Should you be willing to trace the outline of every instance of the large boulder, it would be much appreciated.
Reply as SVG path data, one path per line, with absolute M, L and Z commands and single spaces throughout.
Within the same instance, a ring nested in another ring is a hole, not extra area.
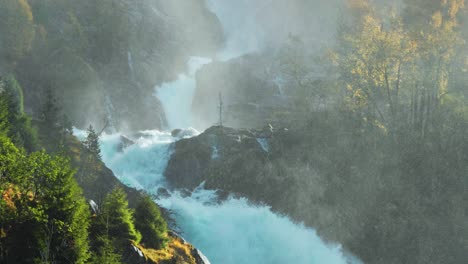
M 196 137 L 181 140 L 175 143 L 174 152 L 168 164 L 165 175 L 172 187 L 181 188 L 194 189 L 204 181 L 208 187 L 222 188 L 228 190 L 234 190 L 234 185 L 245 181 L 238 181 L 240 176 L 242 179 L 249 178 L 254 181 L 263 167 L 273 147 L 270 143 L 274 133 L 269 128 L 262 130 L 240 130 L 224 127 L 217 126 L 209 129 L 200 135 Z M 223 177 L 223 173 L 229 173 L 229 177 Z

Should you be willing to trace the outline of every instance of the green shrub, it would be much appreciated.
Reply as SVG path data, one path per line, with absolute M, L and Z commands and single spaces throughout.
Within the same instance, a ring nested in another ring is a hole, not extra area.
M 167 225 L 161 214 L 159 209 L 149 196 L 142 197 L 137 206 L 135 211 L 136 227 L 142 234 L 142 239 L 141 241 L 145 246 L 150 247 L 157 249 L 166 248 L 168 240 L 167 235 Z

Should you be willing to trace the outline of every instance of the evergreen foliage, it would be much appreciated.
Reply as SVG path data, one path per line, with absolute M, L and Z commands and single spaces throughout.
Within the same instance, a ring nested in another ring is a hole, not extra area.
M 333 240 L 342 241 L 344 246 L 360 256 L 367 263 L 461 263 L 466 260 L 468 229 L 466 221 L 468 140 L 467 77 L 468 67 L 466 13 L 464 0 L 402 0 L 401 10 L 377 8 L 378 0 L 347 0 L 343 23 L 338 31 L 338 46 L 331 51 L 329 63 L 318 63 L 329 79 L 323 82 L 315 80 L 314 62 L 300 37 L 292 36 L 276 55 L 282 77 L 286 79 L 285 95 L 292 103 L 272 122 L 301 124 L 301 129 L 285 131 L 286 139 L 277 143 L 283 152 L 268 159 L 285 158 L 276 164 L 266 161 L 267 173 L 257 182 L 249 178 L 250 189 L 233 180 L 232 187 L 253 197 L 273 197 L 271 205 L 320 230 Z M 157 39 L 171 34 L 157 32 L 156 22 L 146 17 L 144 1 L 92 0 L 74 1 L 0 0 L 0 72 L 14 72 L 29 89 L 28 97 L 44 103 L 37 123 L 40 129 L 42 146 L 52 152 L 64 154 L 72 129 L 60 106 L 75 114 L 72 121 L 76 124 L 84 112 L 103 111 L 104 83 L 110 87 L 122 81 L 116 77 L 127 74 L 152 88 L 156 80 L 170 79 L 178 67 L 164 67 L 155 79 L 137 77 L 129 63 L 132 52 L 138 56 L 173 57 L 166 43 L 155 45 Z M 12 75 L 0 80 L 0 263 L 122 263 L 121 251 L 133 242 L 157 248 L 165 248 L 167 227 L 157 207 L 148 196 L 141 199 L 134 216 L 123 190 L 118 188 L 105 197 L 99 214 L 93 216 L 88 239 L 89 209 L 73 176 L 73 171 L 64 157 L 52 157 L 43 152 L 30 153 L 38 149 L 38 140 L 30 119 L 24 112 L 22 88 Z M 98 133 L 90 125 L 84 147 L 77 147 L 78 182 L 91 187 L 102 167 Z M 112 95 L 138 106 L 141 97 L 125 98 L 125 88 Z M 138 73 L 155 68 L 149 60 L 135 66 Z M 214 180 L 235 179 L 232 174 Z M 46 88 L 46 92 L 40 96 L 34 91 Z M 330 219 L 339 222 L 330 229 Z M 127 87 L 138 87 L 131 80 Z M 168 43 L 178 43 L 178 37 Z
M 87 138 L 84 140 L 80 158 L 81 162 L 81 168 L 77 175 L 79 183 L 86 186 L 91 186 L 93 182 L 97 179 L 99 172 L 101 168 L 101 157 L 100 150 L 99 137 L 92 126 L 90 125 L 87 131 L 88 133 Z
M 10 67 L 30 50 L 35 34 L 32 11 L 27 0 L 0 0 L 0 21 L 2 21 L 2 25 L 0 28 L 0 34 L 2 37 L 0 43 L 0 69 L 2 63 L 6 62 L 6 67 Z
M 52 157 L 43 152 L 38 152 L 27 155 L 20 151 L 5 137 L 0 137 L 0 192 L 2 196 L 0 203 L 0 229 L 2 235 L 0 241 L 0 262 L 5 263 L 85 263 L 89 257 L 88 244 L 89 209 L 76 182 L 73 177 L 73 172 L 66 159 L 59 157 Z
M 97 162 L 101 160 L 101 155 L 99 141 L 99 136 L 94 129 L 92 125 L 91 124 L 87 130 L 88 134 L 86 139 L 83 143 L 86 151 L 90 157 L 92 159 Z
M 92 231 L 96 245 L 94 249 L 97 254 L 104 254 L 103 250 L 108 253 L 105 249 L 107 243 L 112 242 L 113 247 L 120 250 L 128 248 L 133 243 L 139 244 L 142 235 L 136 230 L 134 223 L 133 212 L 128 206 L 127 196 L 126 195 L 122 188 L 116 188 L 106 196 L 101 207 L 99 215 L 97 215 L 92 224 Z
M 41 108 L 41 121 L 40 128 L 43 142 L 46 147 L 49 151 L 56 152 L 62 151 L 65 147 L 66 138 L 72 134 L 72 126 L 70 121 L 66 115 L 62 113 L 62 109 L 60 106 L 54 93 L 51 89 L 46 89 L 43 97 L 45 100 Z
M 117 254 L 114 245 L 107 235 L 97 238 L 97 239 L 101 245 L 95 254 L 94 252 L 91 259 L 91 263 L 98 264 L 121 264 L 122 262 L 122 257 L 118 252 Z
M 141 239 L 141 235 L 135 228 L 134 223 L 133 212 L 128 206 L 127 196 L 122 188 L 117 188 L 110 192 L 104 201 L 103 208 L 103 213 L 104 217 L 109 217 L 108 220 L 109 226 L 108 228 L 110 237 L 114 238 L 119 240 L 118 243 L 124 243 L 130 241 L 134 241 L 138 244 Z
M 159 209 L 155 203 L 149 196 L 146 195 L 141 198 L 135 210 L 135 225 L 138 231 L 140 231 L 142 235 L 142 239 L 141 241 L 145 246 L 157 249 L 165 248 L 168 242 L 167 231 L 167 225 L 165 221 L 162 217 Z
M 0 78 L 0 114 L 2 118 L 0 122 L 0 131 L 11 139 L 17 146 L 22 147 L 29 151 L 37 150 L 38 144 L 36 130 L 32 127 L 30 118 L 24 113 L 22 88 L 21 88 L 13 76 L 9 76 L 5 78 Z
M 41 113 L 41 117 L 44 124 L 49 130 L 50 128 L 50 133 L 57 133 L 59 129 L 59 121 L 60 109 L 58 105 L 57 100 L 54 93 L 51 89 L 47 89 L 45 92 L 45 96 L 44 97 L 45 101 L 42 106 Z
M 5 92 L 2 87 L 1 89 L 0 87 L 0 135 L 6 136 L 10 128 L 9 129 L 10 124 L 8 121 L 9 112 L 8 103 L 8 99 Z

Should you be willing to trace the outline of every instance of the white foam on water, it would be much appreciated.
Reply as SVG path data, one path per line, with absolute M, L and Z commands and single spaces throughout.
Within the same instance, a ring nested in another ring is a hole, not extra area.
M 256 264 L 281 264 L 285 263 L 306 264 L 339 264 L 351 263 L 350 259 L 343 255 L 340 245 L 328 245 L 319 238 L 314 230 L 292 222 L 289 218 L 275 214 L 267 206 L 254 206 L 245 199 L 230 198 L 223 202 L 217 202 L 215 191 L 205 190 L 203 184 L 189 196 L 183 195 L 177 191 L 172 192 L 170 196 L 156 201 L 162 206 L 172 211 L 178 226 L 181 228 L 184 237 L 202 251 L 213 264 L 221 264 L 249 263 Z M 154 131 L 145 131 L 140 133 L 141 137 L 135 140 L 135 144 L 119 152 L 120 134 L 104 135 L 101 139 L 101 145 L 103 160 L 121 181 L 129 186 L 144 190 L 155 194 L 160 187 L 167 188 L 163 174 L 172 153 L 172 145 L 175 140 L 169 133 Z
M 174 212 L 176 223 L 181 229 L 184 237 L 202 251 L 213 264 L 337 264 L 360 263 L 356 258 L 345 256 L 339 245 L 328 245 L 319 238 L 314 230 L 293 222 L 289 218 L 275 214 L 269 207 L 252 205 L 245 199 L 231 198 L 219 203 L 215 191 L 205 190 L 203 184 L 189 196 L 183 195 L 178 190 L 171 192 L 170 196 L 157 200 L 158 204 Z M 167 183 L 164 177 L 164 173 L 173 150 L 173 144 L 176 139 L 166 132 L 154 131 L 142 131 L 137 138 L 132 138 L 135 144 L 120 150 L 120 134 L 104 135 L 101 139 L 101 149 L 103 161 L 124 184 L 156 195 L 159 188 L 167 188 Z M 217 59 L 227 60 L 260 50 L 265 43 L 262 43 L 262 29 L 257 26 L 256 15 L 262 11 L 251 8 L 251 0 L 207 0 L 208 6 L 219 18 L 226 36 L 226 46 L 219 53 Z M 187 128 L 193 126 L 191 109 L 196 87 L 195 73 L 204 65 L 210 63 L 212 59 L 193 57 L 188 62 L 188 72 L 179 75 L 177 80 L 155 87 L 155 95 L 162 103 L 168 123 L 167 129 Z M 268 142 L 260 139 L 258 143 L 263 150 L 268 151 Z M 75 135 L 83 139 L 87 133 L 75 129 Z M 216 150 L 213 157 L 217 159 Z M 267 3 L 269 0 L 258 0 Z
M 163 106 L 168 124 L 168 130 L 192 127 L 192 117 L 191 108 L 196 86 L 195 74 L 204 64 L 209 64 L 212 60 L 208 58 L 196 57 L 192 57 L 188 63 L 188 72 L 179 75 L 178 79 L 172 82 L 165 83 L 155 88 L 155 96 L 159 99 Z

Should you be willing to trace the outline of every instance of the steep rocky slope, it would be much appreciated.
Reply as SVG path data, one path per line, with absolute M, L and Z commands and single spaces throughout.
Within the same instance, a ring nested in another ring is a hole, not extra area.
M 340 243 L 366 263 L 426 263 L 429 257 L 431 263 L 460 263 L 466 256 L 464 238 L 467 226 L 461 222 L 463 212 L 459 210 L 461 196 L 466 198 L 466 193 L 459 188 L 453 189 L 454 183 L 460 181 L 457 175 L 467 165 L 444 158 L 443 150 L 434 145 L 422 144 L 410 136 L 398 143 L 398 148 L 391 147 L 395 142 L 378 129 L 364 137 L 362 130 L 351 128 L 358 124 L 351 116 L 338 118 L 331 111 L 314 116 L 310 123 L 294 128 L 267 128 L 259 130 L 240 130 L 214 126 L 197 137 L 177 141 L 165 175 L 173 187 L 192 189 L 203 183 L 205 188 L 217 190 L 222 201 L 227 195 L 237 195 L 247 197 L 251 202 L 270 205 L 274 211 L 287 215 L 314 228 L 323 237 Z M 431 187 L 428 178 L 437 178 L 438 188 L 447 189 L 439 194 L 428 191 Z M 422 160 L 420 152 L 426 153 L 430 158 Z
M 217 122 L 219 117 L 217 109 L 219 103 L 218 94 L 221 93 L 224 105 L 224 118 L 227 125 L 234 127 L 258 127 L 263 122 L 259 120 L 266 120 L 271 119 L 274 112 L 272 109 L 279 109 L 287 106 L 287 98 L 281 96 L 281 91 L 276 83 L 272 79 L 270 75 L 265 71 L 267 65 L 271 63 L 271 59 L 268 56 L 256 54 L 258 55 L 247 55 L 225 62 L 218 61 L 205 66 L 196 74 L 197 86 L 192 105 L 192 111 L 195 118 L 195 123 L 205 127 L 209 126 Z
M 133 0 L 117 1 L 109 0 L 101 1 L 97 4 L 89 0 L 74 2 L 60 0 L 54 1 L 44 1 L 30 0 L 30 11 L 33 18 L 32 22 L 36 31 L 30 45 L 31 49 L 16 61 L 0 69 L 10 72 L 14 72 L 24 89 L 26 110 L 39 117 L 44 91 L 50 89 L 55 92 L 65 111 L 75 125 L 79 127 L 85 127 L 91 123 L 96 126 L 104 124 L 103 119 L 108 118 L 117 130 L 134 130 L 163 127 L 165 123 L 165 116 L 160 104 L 153 95 L 155 85 L 175 79 L 180 73 L 185 71 L 187 62 L 190 56 L 213 56 L 223 43 L 223 33 L 217 17 L 206 8 L 205 1 L 200 0 L 180 1 L 137 1 Z

